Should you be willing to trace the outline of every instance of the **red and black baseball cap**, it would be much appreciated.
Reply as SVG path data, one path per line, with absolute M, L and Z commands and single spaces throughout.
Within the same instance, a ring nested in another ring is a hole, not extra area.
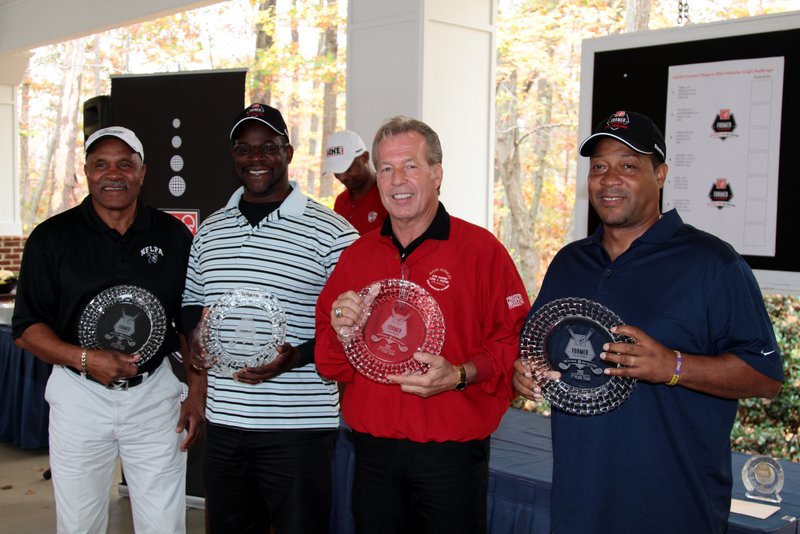
M 638 152 L 644 154 L 655 154 L 663 163 L 666 158 L 666 148 L 663 134 L 649 117 L 636 112 L 626 111 L 617 111 L 601 121 L 595 128 L 592 134 L 580 144 L 579 152 L 581 156 L 590 157 L 597 142 L 603 137 L 610 137 L 622 142 Z
M 251 120 L 255 120 L 264 124 L 279 134 L 284 136 L 289 140 L 288 129 L 280 111 L 268 105 L 257 103 L 253 103 L 242 111 L 237 117 L 231 130 L 230 135 L 231 140 L 234 140 L 234 136 L 237 129 L 245 122 Z

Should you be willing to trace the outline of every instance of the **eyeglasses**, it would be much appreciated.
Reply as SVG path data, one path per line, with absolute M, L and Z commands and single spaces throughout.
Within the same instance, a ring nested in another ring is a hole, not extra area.
M 259 145 L 252 145 L 244 143 L 234 145 L 233 148 L 234 152 L 239 155 L 248 155 L 254 153 L 260 153 L 268 155 L 273 155 L 280 151 L 287 144 L 278 144 L 269 142 Z

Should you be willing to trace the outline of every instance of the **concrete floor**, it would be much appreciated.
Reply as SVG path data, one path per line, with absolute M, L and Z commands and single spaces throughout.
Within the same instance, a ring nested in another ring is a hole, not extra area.
M 31 450 L 20 449 L 8 443 L 0 443 L 0 519 L 0 534 L 50 534 L 56 531 L 54 496 L 51 481 L 43 479 L 43 474 L 49 465 L 47 449 Z M 111 491 L 108 534 L 126 534 L 133 533 L 130 503 L 129 498 L 120 496 L 115 484 Z M 204 533 L 204 510 L 189 508 L 187 512 L 187 534 Z M 118 465 L 115 480 L 121 480 Z

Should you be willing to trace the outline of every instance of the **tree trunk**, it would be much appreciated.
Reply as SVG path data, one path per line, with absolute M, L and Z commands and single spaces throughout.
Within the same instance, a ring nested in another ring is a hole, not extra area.
M 323 118 L 321 152 L 326 145 L 328 137 L 337 130 L 337 83 L 338 69 L 330 68 L 326 70 L 323 87 Z M 324 31 L 324 55 L 334 66 L 337 62 L 338 50 L 338 27 L 334 21 Z M 323 175 L 320 171 L 320 197 L 328 197 L 333 196 L 333 185 L 331 175 Z M 337 4 L 337 0 L 326 0 L 329 10 L 335 11 Z M 320 152 L 320 163 L 323 156 Z M 368 140 L 364 141 L 369 144 Z
M 261 0 L 259 3 L 258 14 L 255 25 L 256 33 L 256 45 L 255 56 L 256 64 L 263 63 L 269 54 L 274 42 L 273 32 L 274 30 L 274 20 L 276 4 L 276 0 Z M 256 70 L 259 74 L 259 79 L 252 82 L 253 87 L 251 95 L 251 101 L 271 105 L 271 88 L 273 80 L 272 74 L 266 69 L 261 68 Z
M 27 221 L 31 224 L 49 217 L 53 214 L 53 210 L 61 205 L 61 186 L 63 173 L 67 172 L 74 173 L 74 168 L 67 170 L 65 162 L 66 157 L 63 139 L 70 137 L 66 127 L 67 116 L 72 116 L 74 121 L 77 111 L 70 112 L 70 106 L 77 107 L 73 100 L 75 70 L 76 50 L 82 49 L 83 39 L 66 42 L 62 56 L 65 62 L 62 66 L 63 72 L 55 124 L 48 139 L 47 154 L 40 172 L 40 179 L 32 192 Z M 79 59 L 82 63 L 82 52 Z M 44 201 L 46 190 L 48 194 Z M 80 46 L 75 45 L 80 42 Z
M 511 224 L 510 232 L 506 235 L 506 245 L 519 266 L 520 274 L 530 294 L 535 289 L 538 260 L 538 254 L 535 247 L 535 214 L 538 208 L 528 209 L 522 185 L 523 179 L 521 170 L 519 149 L 522 138 L 518 124 L 519 116 L 517 90 L 517 72 L 513 69 L 507 77 L 498 84 L 497 92 L 496 149 L 496 173 L 503 185 Z M 535 206 L 538 202 L 538 194 L 533 200 Z
M 289 106 L 287 112 L 283 114 L 287 120 L 289 132 L 290 142 L 295 148 L 298 148 L 300 135 L 299 114 L 300 101 L 299 97 L 300 87 L 300 83 L 298 69 L 291 69 L 291 94 L 289 98 Z M 293 0 L 293 8 L 290 12 L 291 44 L 291 53 L 295 58 L 299 57 L 300 52 L 299 33 L 298 29 L 300 22 L 298 18 L 299 9 L 298 0 Z
M 310 164 L 307 171 L 306 182 L 306 191 L 310 194 L 316 194 L 317 184 L 316 176 L 322 176 L 321 167 L 321 162 L 323 158 L 322 150 L 317 143 L 321 136 L 320 127 L 320 117 L 315 105 L 310 112 L 308 143 L 308 153 L 312 162 L 316 158 L 320 163 L 316 165 Z M 320 33 L 318 40 L 317 57 L 318 62 L 324 56 L 325 44 L 324 33 Z M 320 87 L 319 77 L 315 76 L 312 81 L 312 94 L 316 95 Z
M 626 26 L 625 33 L 647 30 L 649 26 L 650 4 L 650 0 L 627 0 L 626 5 Z
M 45 204 L 44 209 L 40 210 L 40 205 L 44 192 L 48 185 L 50 177 L 52 173 L 53 159 L 58 141 L 59 129 L 54 127 L 48 136 L 46 156 L 40 170 L 38 179 L 31 193 L 27 213 L 23 219 L 23 223 L 28 225 L 30 229 L 36 222 L 46 219 L 49 214 L 49 202 Z
M 92 69 L 94 74 L 94 87 L 93 96 L 99 96 L 103 94 L 103 84 L 102 82 L 104 77 L 103 60 L 101 52 L 100 39 L 96 35 L 92 44 L 92 49 L 94 53 L 94 57 Z
M 56 146 L 52 180 L 54 187 L 51 206 L 54 213 L 62 212 L 76 204 L 75 187 L 77 183 L 76 170 L 76 161 L 78 112 L 80 108 L 81 79 L 84 63 L 85 39 L 82 38 L 67 42 L 67 48 L 64 58 L 66 62 L 64 73 L 58 122 L 59 136 L 60 141 Z
M 27 75 L 20 88 L 20 109 L 19 128 L 20 132 L 19 139 L 20 173 L 20 197 L 24 206 L 29 197 L 30 182 L 29 149 L 30 110 L 31 88 L 31 83 Z

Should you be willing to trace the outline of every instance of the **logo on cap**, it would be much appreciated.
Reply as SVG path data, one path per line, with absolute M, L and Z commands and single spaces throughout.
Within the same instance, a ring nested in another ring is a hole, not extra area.
M 264 115 L 265 111 L 261 104 L 252 104 L 247 111 L 247 116 L 253 116 L 260 117 Z
M 335 146 L 327 148 L 327 157 L 330 157 L 344 155 L 344 147 L 340 145 L 339 146 Z
M 606 129 L 610 129 L 614 130 L 619 129 L 627 129 L 629 125 L 630 121 L 627 112 L 623 111 L 618 111 L 608 118 L 606 125 Z

